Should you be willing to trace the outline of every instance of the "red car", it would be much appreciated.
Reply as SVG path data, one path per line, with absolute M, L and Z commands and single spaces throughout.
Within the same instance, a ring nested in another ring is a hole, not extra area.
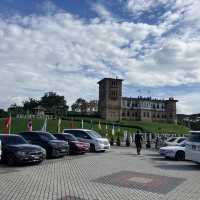
M 83 154 L 89 151 L 90 145 L 91 144 L 79 141 L 78 140 L 76 137 L 71 134 L 65 133 L 54 133 L 56 134 L 52 134 L 59 140 L 63 140 L 68 142 L 69 146 L 69 154 Z

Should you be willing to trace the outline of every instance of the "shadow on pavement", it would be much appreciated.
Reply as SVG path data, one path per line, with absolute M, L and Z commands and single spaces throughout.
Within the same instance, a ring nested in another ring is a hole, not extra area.
M 168 170 L 175 170 L 190 171 L 200 171 L 200 165 L 194 164 L 190 163 L 192 164 L 181 163 L 181 160 L 179 163 L 181 164 L 173 164 L 161 165 L 163 164 L 154 166 L 157 167 L 161 169 Z
M 171 161 L 175 161 L 175 160 L 162 157 L 154 157 L 150 158 L 151 160 L 156 161 L 164 161 L 162 162 Z
M 145 156 L 156 157 L 160 157 L 160 154 L 158 153 L 149 153 L 144 155 L 147 155 Z

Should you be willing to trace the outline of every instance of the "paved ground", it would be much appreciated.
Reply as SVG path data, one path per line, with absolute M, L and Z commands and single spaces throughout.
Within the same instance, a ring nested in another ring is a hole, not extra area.
M 97 153 L 80 156 L 69 156 L 62 159 L 58 159 L 48 160 L 39 165 L 19 167 L 7 167 L 0 164 L 0 200 L 76 200 L 140 200 L 144 199 L 153 200 L 190 200 L 200 200 L 200 180 L 199 176 L 200 172 L 200 166 L 189 162 L 179 162 L 166 160 L 159 157 L 157 153 L 152 151 L 143 151 L 143 155 L 139 156 L 135 155 L 135 149 L 131 148 L 122 147 L 113 149 L 109 153 Z

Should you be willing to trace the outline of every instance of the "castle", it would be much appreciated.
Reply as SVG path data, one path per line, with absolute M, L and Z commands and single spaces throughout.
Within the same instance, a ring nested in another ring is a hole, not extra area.
M 128 120 L 139 121 L 160 122 L 177 123 L 176 110 L 176 104 L 178 101 L 173 98 L 170 98 L 166 100 L 156 99 L 149 97 L 142 97 L 140 96 L 136 98 L 130 97 L 122 97 L 122 84 L 123 80 L 121 79 L 104 78 L 98 82 L 99 86 L 99 98 L 98 107 L 100 115 L 103 119 L 113 121 Z

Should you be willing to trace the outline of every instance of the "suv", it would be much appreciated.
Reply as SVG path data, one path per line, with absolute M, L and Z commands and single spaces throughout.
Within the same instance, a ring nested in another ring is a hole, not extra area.
M 28 144 L 28 143 L 23 137 L 16 135 L 14 135 L 0 134 L 0 138 L 2 145 L 2 159 L 1 161 L 6 163 L 9 165 L 14 165 L 15 163 L 19 163 L 42 162 L 46 157 L 46 153 L 45 149 L 44 149 L 39 146 Z
M 110 149 L 110 144 L 107 138 L 102 138 L 102 136 L 95 131 L 94 130 L 84 129 L 64 129 L 63 133 L 69 133 L 73 135 L 80 141 L 85 142 L 90 144 L 90 150 L 91 152 L 100 151 L 105 151 Z
M 68 154 L 69 148 L 69 146 L 67 142 L 59 140 L 51 134 L 46 132 L 35 131 L 31 132 L 25 132 L 17 133 L 26 139 L 29 143 L 38 145 L 42 147 L 46 150 L 48 159 L 49 158 L 52 157 L 61 157 Z

